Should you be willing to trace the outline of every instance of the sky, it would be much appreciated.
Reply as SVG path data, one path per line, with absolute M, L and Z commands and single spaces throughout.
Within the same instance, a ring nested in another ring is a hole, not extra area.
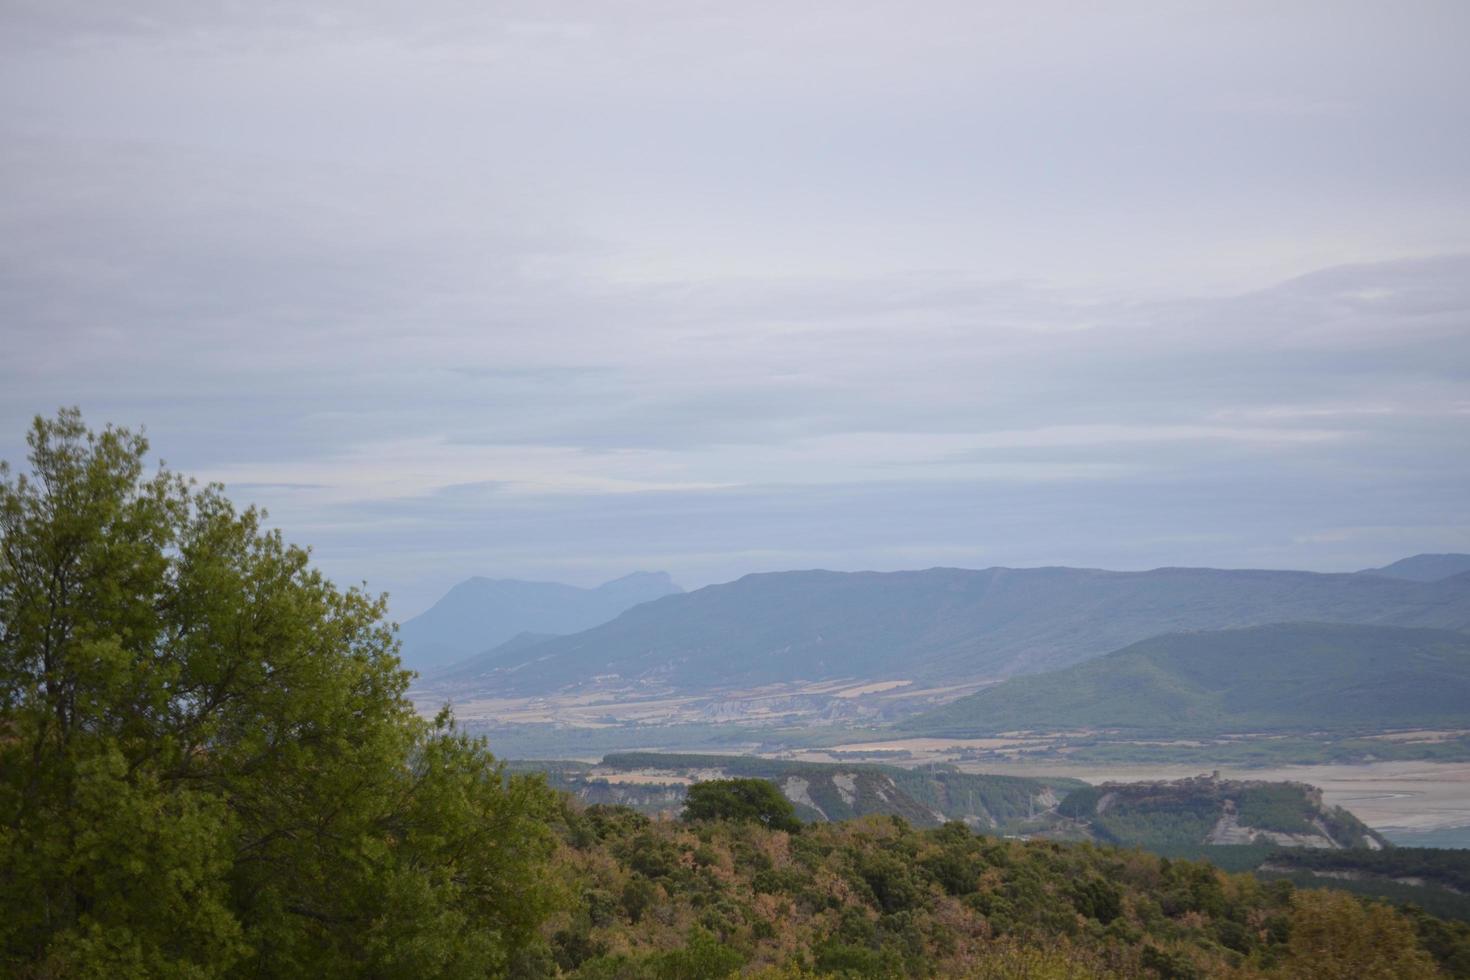
M 767 570 L 1078 565 L 1127 569 L 1174 565 L 1354 570 L 1424 551 L 1470 551 L 1470 7 L 1461 0 L 1209 2 L 663 1 L 0 0 L 0 458 L 21 462 L 29 418 L 78 404 L 90 422 L 142 426 L 167 464 L 257 504 L 335 580 L 389 592 L 394 616 L 411 617 L 470 574 L 594 584 L 636 569 L 668 571 L 687 588 Z

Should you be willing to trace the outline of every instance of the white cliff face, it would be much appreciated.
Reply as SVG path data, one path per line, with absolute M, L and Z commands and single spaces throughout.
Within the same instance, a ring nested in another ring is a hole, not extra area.
M 1240 826 L 1236 815 L 1233 809 L 1222 814 L 1206 838 L 1206 843 L 1224 845 L 1247 844 L 1254 842 L 1254 832 L 1249 828 Z
M 812 799 L 809 792 L 809 782 L 799 777 L 789 776 L 781 786 L 783 794 L 793 803 L 809 807 L 827 819 L 827 815 Z

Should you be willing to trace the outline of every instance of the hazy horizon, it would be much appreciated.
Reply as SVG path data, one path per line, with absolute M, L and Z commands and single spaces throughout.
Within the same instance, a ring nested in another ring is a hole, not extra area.
M 674 5 L 656 2 L 261 4 L 143 0 L 122 7 L 12 0 L 0 5 L 0 255 L 0 457 L 21 464 L 28 419 L 77 403 L 91 424 L 146 425 L 155 453 L 183 472 L 224 482 L 237 502 L 256 502 L 336 580 L 391 592 L 394 616 L 407 619 L 471 574 L 593 585 L 637 569 L 667 571 L 686 589 L 762 570 L 1072 565 L 1130 570 L 1175 565 L 1353 571 L 1423 552 L 1470 551 L 1470 65 L 1465 4 L 1028 4 L 1023 11 L 956 3 Z

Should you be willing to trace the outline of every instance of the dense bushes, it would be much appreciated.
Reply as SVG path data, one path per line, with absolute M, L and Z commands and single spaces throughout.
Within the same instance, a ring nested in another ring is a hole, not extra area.
M 1290 885 L 1223 873 L 1209 864 L 1089 845 L 999 839 L 975 835 L 959 823 L 921 832 L 890 816 L 807 826 L 796 836 L 749 821 L 659 822 L 616 820 L 604 809 L 591 819 L 614 831 L 576 847 L 571 828 L 557 864 L 566 881 L 604 895 L 640 890 L 639 912 L 620 906 L 615 920 L 594 924 L 585 912 L 564 913 L 557 928 L 576 938 L 582 956 L 557 956 L 574 977 L 657 978 L 692 936 L 711 936 L 743 975 L 875 977 L 1293 977 L 1303 975 L 1314 948 L 1341 930 L 1346 949 L 1362 949 L 1357 933 L 1381 937 L 1384 950 L 1361 956 L 1372 972 L 1340 976 L 1421 977 L 1432 960 L 1464 977 L 1470 936 L 1438 920 L 1294 890 Z M 631 865 L 634 851 L 652 848 L 673 868 L 654 885 Z

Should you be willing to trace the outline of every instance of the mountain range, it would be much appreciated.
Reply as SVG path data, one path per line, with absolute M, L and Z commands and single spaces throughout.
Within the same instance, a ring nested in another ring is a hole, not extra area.
M 494 648 L 523 633 L 548 635 L 576 633 L 605 622 L 637 604 L 682 591 L 665 572 L 637 572 L 590 589 L 557 583 L 474 577 L 455 586 L 430 609 L 400 626 L 401 658 L 407 668 L 426 673 Z
M 835 679 L 906 680 L 925 685 L 983 681 L 1064 668 L 1162 634 L 1292 622 L 1359 624 L 1463 630 L 1470 626 L 1470 578 L 1456 574 L 1439 581 L 1419 581 L 1428 562 L 1410 562 L 1411 576 L 1387 573 L 1405 562 L 1371 574 L 1177 568 L 1124 572 L 1062 567 L 970 570 L 946 568 L 885 573 L 814 571 L 768 573 L 642 602 L 587 630 L 510 647 L 454 669 L 455 684 L 465 691 L 531 695 L 599 686 L 694 692 Z M 565 625 L 515 623 L 485 612 L 475 643 L 461 638 L 458 650 L 482 651 L 524 630 L 567 633 Z M 429 648 L 431 615 L 471 599 L 462 586 L 419 620 L 404 625 L 421 658 Z M 437 648 L 437 663 L 448 660 L 447 643 Z M 673 593 L 666 576 L 650 584 Z

